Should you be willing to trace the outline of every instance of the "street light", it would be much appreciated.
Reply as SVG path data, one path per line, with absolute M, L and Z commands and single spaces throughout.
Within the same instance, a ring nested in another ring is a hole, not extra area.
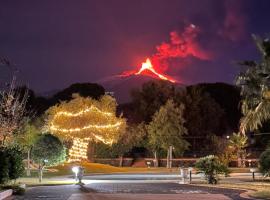
M 249 163 L 249 167 L 251 167 L 252 162 L 249 158 L 248 163 Z
M 252 174 L 252 178 L 254 182 L 255 180 L 255 175 L 256 169 L 255 168 L 251 168 L 250 171 Z
M 79 167 L 77 166 L 73 167 L 72 166 L 72 170 L 75 175 L 75 179 L 77 182 L 78 178 Z
M 189 176 L 189 181 L 191 184 L 192 180 L 192 172 L 193 168 L 191 167 L 188 168 Z

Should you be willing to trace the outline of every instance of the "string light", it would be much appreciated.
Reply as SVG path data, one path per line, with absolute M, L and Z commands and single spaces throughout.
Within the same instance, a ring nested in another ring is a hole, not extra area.
M 69 162 L 87 160 L 87 155 L 88 145 L 90 140 L 94 140 L 99 141 L 106 144 L 112 144 L 117 137 L 118 133 L 125 128 L 125 121 L 122 117 L 118 118 L 114 113 L 101 110 L 99 107 L 106 108 L 103 110 L 108 110 L 108 105 L 110 110 L 116 110 L 111 106 L 116 106 L 115 100 L 110 97 L 105 96 L 99 101 L 88 100 L 82 97 L 77 97 L 69 102 L 58 105 L 53 107 L 48 111 L 49 115 L 48 122 L 48 128 L 52 133 L 69 140 L 71 139 L 73 142 L 72 146 L 69 151 Z M 75 112 L 69 112 L 65 110 L 74 109 Z M 80 111 L 76 111 L 76 108 L 80 108 Z M 97 106 L 94 105 L 101 105 Z
M 84 140 L 76 138 L 76 139 L 73 140 L 73 144 L 70 150 L 69 151 L 69 162 L 75 162 L 83 160 L 81 159 L 87 160 L 87 152 L 89 140 L 88 139 L 84 139 Z
M 63 128 L 59 128 L 53 124 L 50 127 L 51 130 L 56 131 L 60 131 L 65 133 L 70 132 L 78 132 L 88 129 L 94 129 L 92 128 L 99 129 L 103 129 L 118 128 L 121 124 L 121 122 L 118 122 L 114 124 L 102 125 L 90 125 L 92 124 L 83 127 L 81 128 L 73 128 L 67 129 Z
M 88 112 L 95 111 L 100 113 L 104 115 L 112 116 L 113 114 L 113 113 L 101 111 L 101 110 L 94 106 L 91 106 L 89 107 L 84 110 L 74 113 L 70 112 L 66 112 L 62 111 L 57 113 L 55 116 L 56 117 L 58 117 L 62 115 L 66 116 L 75 117 L 82 115 Z

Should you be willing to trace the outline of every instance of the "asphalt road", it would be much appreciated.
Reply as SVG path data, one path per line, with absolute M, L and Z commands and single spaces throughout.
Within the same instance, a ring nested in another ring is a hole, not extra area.
M 104 199 L 113 200 L 115 199 L 122 200 L 126 199 L 131 200 L 150 200 L 154 199 L 167 200 L 197 199 L 204 200 L 216 199 L 217 200 L 226 200 L 230 199 L 237 200 L 244 200 L 240 197 L 240 193 L 245 192 L 242 190 L 236 190 L 204 187 L 187 184 L 179 184 L 180 175 L 156 174 L 116 174 L 114 175 L 97 175 L 85 177 L 84 182 L 86 184 L 82 187 L 78 185 L 56 186 L 41 186 L 28 189 L 25 195 L 23 196 L 14 197 L 13 199 L 38 200 L 64 200 L 91 199 L 95 200 Z

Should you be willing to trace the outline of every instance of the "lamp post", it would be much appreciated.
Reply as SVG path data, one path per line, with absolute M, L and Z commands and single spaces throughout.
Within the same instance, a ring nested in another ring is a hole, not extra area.
M 248 163 L 250 168 L 251 166 L 252 163 L 250 162 L 252 162 L 249 158 Z
M 77 182 L 78 181 L 78 177 L 79 167 L 77 166 L 73 167 L 72 166 L 72 170 L 75 175 L 75 181 Z
M 191 185 L 192 179 L 192 172 L 193 168 L 191 167 L 188 168 L 189 176 L 189 182 Z
M 251 168 L 250 171 L 252 174 L 252 178 L 254 182 L 255 180 L 255 175 L 256 169 L 255 168 Z

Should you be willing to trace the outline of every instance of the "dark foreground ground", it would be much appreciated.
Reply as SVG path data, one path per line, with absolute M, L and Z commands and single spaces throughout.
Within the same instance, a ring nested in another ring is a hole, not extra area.
M 114 182 L 110 183 L 108 180 L 107 182 L 93 183 L 88 183 L 82 187 L 77 185 L 55 186 L 41 186 L 28 189 L 25 195 L 11 198 L 9 199 L 15 199 L 22 200 L 20 199 L 31 200 L 60 200 L 91 199 L 95 200 L 100 199 L 132 199 L 126 194 L 131 194 L 131 197 L 137 197 L 133 199 L 151 199 L 151 195 L 156 199 L 168 199 L 171 194 L 171 199 L 216 199 L 223 199 L 244 200 L 245 198 L 240 197 L 240 193 L 246 192 L 243 190 L 238 190 L 215 188 L 202 186 L 186 185 L 175 183 L 169 183 L 163 182 L 157 183 L 150 182 L 146 183 Z M 114 195 L 121 194 L 122 196 L 124 198 L 116 197 Z

